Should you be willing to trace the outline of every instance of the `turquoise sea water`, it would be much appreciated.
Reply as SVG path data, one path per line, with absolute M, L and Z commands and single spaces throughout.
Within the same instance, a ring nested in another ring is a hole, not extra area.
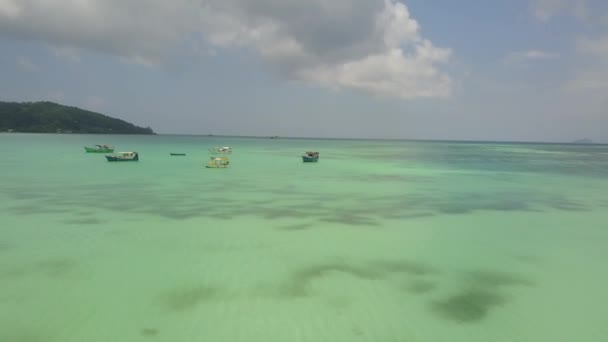
M 375 341 L 398 342 L 423 341 L 608 341 L 608 267 L 608 146 L 284 139 L 260 139 L 176 136 L 116 136 L 0 134 L 0 342 L 206 341 Z M 101 154 L 85 154 L 83 146 L 99 143 L 113 144 L 118 151 L 139 151 L 140 162 L 109 164 Z M 204 169 L 210 146 L 232 146 L 230 169 Z M 320 163 L 302 163 L 300 156 L 304 150 L 320 150 Z M 186 157 L 169 157 L 170 152 L 186 152 Z

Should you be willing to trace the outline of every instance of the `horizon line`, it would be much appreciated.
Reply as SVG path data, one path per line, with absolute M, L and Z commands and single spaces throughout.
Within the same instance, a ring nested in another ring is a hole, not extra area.
M 189 136 L 215 138 L 240 138 L 263 139 L 277 140 L 284 139 L 324 140 L 350 140 L 373 141 L 399 141 L 422 142 L 442 142 L 465 143 L 501 143 L 524 144 L 543 144 L 566 145 L 581 145 L 585 146 L 596 145 L 608 145 L 608 142 L 598 142 L 591 140 L 591 142 L 576 142 L 583 139 L 578 139 L 574 141 L 549 141 L 503 140 L 485 140 L 463 139 L 449 139 L 427 138 L 367 138 L 345 137 L 315 137 L 295 136 L 243 135 L 217 134 L 193 133 L 159 133 L 155 132 L 151 134 L 93 133 L 62 133 L 40 132 L 12 132 L 0 131 L 0 134 L 39 134 L 62 135 L 115 135 L 119 136 L 123 135 L 146 136 Z
M 558 144 L 581 145 L 607 145 L 608 143 L 598 142 L 591 140 L 591 142 L 576 142 L 585 139 L 578 139 L 574 141 L 537 141 L 515 140 L 486 140 L 464 139 L 417 138 L 367 138 L 345 137 L 334 137 L 294 136 L 260 135 L 242 135 L 220 134 L 188 133 L 154 133 L 157 135 L 182 136 L 222 137 L 235 138 L 275 139 L 305 139 L 328 140 L 355 140 L 378 141 L 402 141 L 425 142 L 450 142 L 473 143 L 510 143 L 533 144 Z

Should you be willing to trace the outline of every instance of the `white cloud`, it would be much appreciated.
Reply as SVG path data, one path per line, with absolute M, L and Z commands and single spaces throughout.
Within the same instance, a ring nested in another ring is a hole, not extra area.
M 363 59 L 350 62 L 339 65 L 334 65 L 311 68 L 301 70 L 299 76 L 304 79 L 334 88 L 350 88 L 364 91 L 381 96 L 389 96 L 407 98 L 445 96 L 450 95 L 451 85 L 450 78 L 440 73 L 432 66 L 430 61 L 442 61 L 448 59 L 449 51 L 423 45 L 417 49 L 421 50 L 415 58 L 409 58 L 405 56 L 402 50 L 396 48 L 383 54 L 371 55 Z M 433 56 L 423 57 L 426 53 Z M 423 51 L 429 49 L 433 51 Z
M 578 61 L 572 71 L 573 75 L 566 83 L 563 89 L 569 92 L 584 92 L 599 91 L 604 92 L 608 90 L 608 40 L 608 35 L 605 30 L 605 26 L 608 22 L 608 8 L 606 0 L 531 0 L 531 8 L 538 20 L 547 21 L 557 16 L 570 16 L 582 21 L 588 26 L 605 33 L 594 38 L 582 36 L 576 40 L 576 49 Z
M 301 19 L 294 13 L 279 15 L 271 11 L 250 8 L 239 1 L 208 1 L 203 22 L 207 25 L 206 30 L 211 42 L 220 46 L 247 46 L 257 51 L 260 55 L 274 63 L 290 78 L 319 84 L 333 88 L 352 88 L 377 95 L 407 98 L 445 96 L 450 95 L 451 85 L 450 78 L 439 70 L 437 65 L 448 61 L 451 50 L 435 47 L 431 42 L 421 38 L 419 24 L 411 17 L 406 5 L 392 0 L 366 2 L 366 6 L 359 6 L 361 1 L 317 1 L 310 1 L 313 5 L 301 14 Z M 265 0 L 270 3 L 279 1 Z
M 593 70 L 580 71 L 573 79 L 567 81 L 565 89 L 567 90 L 576 92 L 596 90 L 603 90 L 605 95 L 605 91 L 608 90 L 608 72 L 602 71 Z
M 562 88 L 568 92 L 585 93 L 589 94 L 593 91 L 603 92 L 608 91 L 608 57 L 608 35 L 604 34 L 593 38 L 581 37 L 576 40 L 576 49 L 578 61 L 572 69 L 572 76 Z M 536 18 L 542 21 L 548 21 L 557 16 L 570 16 L 582 21 L 588 26 L 605 32 L 605 26 L 608 22 L 608 8 L 606 0 L 531 0 L 531 8 Z
M 195 2 L 188 0 L 167 1 L 163 0 L 18 0 L 18 11 L 10 18 L 0 11 L 0 33 L 18 39 L 42 41 L 58 47 L 74 47 L 95 50 L 130 58 L 158 62 L 170 51 L 171 47 L 180 41 L 189 33 L 196 23 L 198 7 Z
M 147 65 L 155 65 L 163 62 L 168 56 L 191 42 L 203 40 L 212 48 L 250 49 L 277 68 L 286 78 L 314 83 L 333 88 L 350 88 L 374 94 L 404 98 L 446 96 L 450 94 L 451 84 L 449 76 L 441 71 L 441 65 L 449 62 L 450 49 L 436 47 L 421 35 L 420 26 L 403 3 L 393 0 L 198 0 L 18 0 L 0 0 L 0 32 L 15 38 L 42 41 L 61 48 L 79 48 L 99 51 Z
M 536 50 L 532 50 L 522 51 L 517 52 L 513 52 L 507 55 L 505 61 L 509 63 L 518 63 L 532 61 L 537 61 L 554 59 L 559 57 L 559 54 L 540 50 Z
M 0 0 L 0 18 L 4 17 L 5 18 L 9 19 L 17 17 L 20 13 L 20 8 L 17 4 L 15 0 Z
M 589 16 L 589 0 L 531 0 L 531 9 L 535 17 L 541 21 L 547 21 L 556 16 L 561 15 L 571 15 L 585 21 Z
M 595 90 L 608 91 L 608 34 L 594 38 L 582 37 L 577 40 L 577 51 L 584 60 L 576 73 L 574 78 L 567 83 L 566 89 L 573 91 L 588 91 Z
M 21 69 L 28 72 L 34 72 L 38 70 L 38 66 L 32 62 L 29 58 L 21 56 L 17 57 L 16 62 L 17 66 Z
M 577 50 L 582 53 L 597 57 L 604 58 L 608 58 L 608 34 L 595 38 L 581 37 L 577 42 Z

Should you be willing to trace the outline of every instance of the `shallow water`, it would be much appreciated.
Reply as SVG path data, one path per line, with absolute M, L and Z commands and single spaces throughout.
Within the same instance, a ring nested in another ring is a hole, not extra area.
M 608 335 L 605 319 L 608 315 L 608 271 L 603 262 L 608 258 L 608 146 L 289 139 L 259 139 L 179 136 L 117 136 L 0 134 L 1 169 L 0 190 L 0 341 L 39 342 L 130 341 L 605 341 Z M 110 143 L 120 150 L 140 152 L 138 163 L 107 163 L 102 154 L 84 154 L 83 145 Z M 209 147 L 226 145 L 234 148 L 229 169 L 204 169 Z M 304 150 L 320 150 L 320 163 L 302 163 L 300 156 Z M 169 152 L 186 152 L 186 157 L 170 157 Z

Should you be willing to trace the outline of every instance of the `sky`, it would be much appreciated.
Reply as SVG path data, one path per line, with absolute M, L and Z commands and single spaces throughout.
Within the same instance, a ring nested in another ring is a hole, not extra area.
M 585 137 L 601 143 L 608 141 L 608 0 L 591 0 L 265 0 L 0 0 L 0 101 L 34 101 L 47 100 L 96 111 L 154 129 L 156 133 L 266 136 L 567 142 Z

